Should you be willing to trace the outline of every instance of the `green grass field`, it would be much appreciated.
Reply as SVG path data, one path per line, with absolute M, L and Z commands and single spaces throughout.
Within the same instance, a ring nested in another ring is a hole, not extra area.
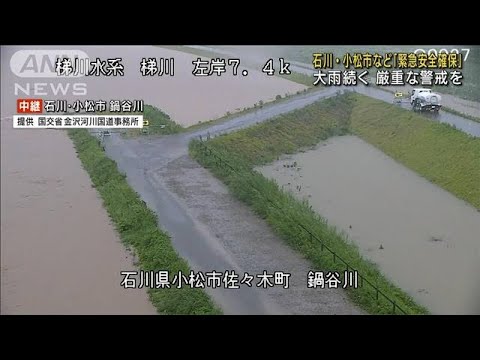
M 133 137 L 138 136 L 143 134 L 150 135 L 165 135 L 178 133 L 184 131 L 184 128 L 180 125 L 171 120 L 170 116 L 159 109 L 153 106 L 145 104 L 144 109 L 144 113 L 143 111 L 144 120 L 148 120 L 149 125 L 141 129 L 130 129 L 125 132 L 126 137 Z
M 357 95 L 351 118 L 351 129 L 354 133 L 427 179 L 469 203 L 480 210 L 480 139 L 472 137 L 447 125 L 429 120 L 410 111 L 365 96 Z
M 124 175 L 119 172 L 115 162 L 106 156 L 97 139 L 90 135 L 86 130 L 70 130 L 69 135 L 73 142 L 83 166 L 90 176 L 93 185 L 103 199 L 103 203 L 119 234 L 126 248 L 133 248 L 138 256 L 140 269 L 147 271 L 169 270 L 170 280 L 180 271 L 184 274 L 188 274 L 190 270 L 188 265 L 177 253 L 172 246 L 170 236 L 158 228 L 156 215 L 149 209 L 139 196 L 128 184 Z M 179 289 L 174 285 L 169 289 L 161 289 L 149 290 L 150 299 L 160 314 L 217 314 L 221 312 L 202 289 L 193 289 L 185 286 Z

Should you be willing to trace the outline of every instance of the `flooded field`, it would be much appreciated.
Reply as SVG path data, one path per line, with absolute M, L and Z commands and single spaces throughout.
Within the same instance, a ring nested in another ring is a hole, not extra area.
M 124 76 L 92 76 L 69 79 L 48 78 L 48 82 L 70 84 L 63 98 L 72 101 L 79 99 L 109 100 L 140 99 L 163 110 L 176 122 L 186 127 L 201 122 L 215 119 L 224 116 L 228 112 L 233 113 L 252 106 L 260 101 L 267 102 L 275 99 L 277 95 L 293 94 L 307 87 L 275 76 L 268 76 L 260 71 L 246 68 L 240 64 L 236 77 L 232 75 L 232 66 L 226 65 L 226 71 L 219 76 L 215 73 L 211 76 L 194 76 L 192 73 L 195 67 L 192 63 L 198 56 L 155 46 L 79 46 L 67 48 L 83 50 L 91 59 L 98 58 L 102 60 L 117 58 L 121 58 L 124 69 Z M 12 55 L 20 49 L 55 49 L 59 47 L 19 47 L 9 46 L 2 48 L 2 83 L 9 94 L 14 94 L 14 81 L 22 87 L 33 86 L 28 78 L 14 78 L 9 67 Z M 142 59 L 156 59 L 158 67 L 160 58 L 174 59 L 174 76 L 142 76 L 140 71 Z M 84 83 L 88 86 L 86 94 L 74 96 L 73 83 Z M 248 76 L 242 76 L 243 70 L 247 70 Z M 47 83 L 45 91 L 50 92 Z
M 156 314 L 155 310 L 144 289 L 125 289 L 119 285 L 122 280 L 121 271 L 135 270 L 131 257 L 121 243 L 86 172 L 82 168 L 71 142 L 65 132 L 53 130 L 31 130 L 19 131 L 13 130 L 10 119 L 2 119 L 1 138 L 1 314 Z
M 214 75 L 206 77 L 198 77 L 191 75 L 194 68 L 192 62 L 199 56 L 161 48 L 155 50 L 158 56 L 175 58 L 176 73 L 174 77 L 166 77 L 155 92 L 161 103 L 161 108 L 171 116 L 173 120 L 184 126 L 190 126 L 200 122 L 215 119 L 223 116 L 228 112 L 233 113 L 253 106 L 261 100 L 265 102 L 274 100 L 277 95 L 294 94 L 305 89 L 305 86 L 277 77 L 269 76 L 257 70 L 239 67 L 237 76 L 232 75 L 232 66 L 226 66 L 227 71 L 220 76 Z M 243 70 L 249 71 L 247 76 L 242 75 Z
M 480 313 L 480 213 L 472 207 L 406 168 L 362 140 L 353 136 L 344 136 L 330 139 L 309 151 L 286 158 L 259 169 L 265 176 L 276 179 L 278 184 L 302 199 L 307 199 L 316 211 L 345 233 L 353 243 L 357 244 L 363 256 L 379 265 L 380 269 L 396 284 L 435 314 L 455 314 Z

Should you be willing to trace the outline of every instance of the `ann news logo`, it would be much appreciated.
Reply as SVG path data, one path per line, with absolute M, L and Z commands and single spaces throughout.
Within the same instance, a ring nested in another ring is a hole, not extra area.
M 71 59 L 79 64 L 83 64 L 84 68 L 89 62 L 89 57 L 84 51 L 78 50 L 65 50 L 60 49 L 56 50 L 20 50 L 14 53 L 10 60 L 10 68 L 15 75 L 22 78 L 48 78 L 71 77 L 81 77 L 85 76 L 85 71 L 79 71 L 75 73 L 68 73 L 62 74 L 57 71 L 57 63 L 63 59 Z
M 89 57 L 84 51 L 78 50 L 69 50 L 59 49 L 53 50 L 34 49 L 30 50 L 20 50 L 14 53 L 10 60 L 10 68 L 13 74 L 20 79 L 14 83 L 14 96 L 21 96 L 35 97 L 46 96 L 87 96 L 87 84 L 83 82 L 78 82 L 79 78 L 85 76 L 83 71 L 79 71 L 72 74 L 59 74 L 57 67 L 57 62 L 61 59 L 67 58 L 72 59 L 79 64 L 85 64 L 84 67 L 89 63 Z

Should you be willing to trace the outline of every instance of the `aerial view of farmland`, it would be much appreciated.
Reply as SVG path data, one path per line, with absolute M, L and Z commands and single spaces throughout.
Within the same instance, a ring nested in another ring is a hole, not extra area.
M 1 314 L 214 315 L 467 315 L 480 313 L 480 47 L 471 45 L 414 45 L 222 46 L 215 45 L 89 46 L 8 46 L 1 46 Z

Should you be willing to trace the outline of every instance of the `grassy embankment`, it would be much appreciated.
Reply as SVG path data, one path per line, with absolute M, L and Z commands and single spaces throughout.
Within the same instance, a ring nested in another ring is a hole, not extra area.
M 185 128 L 171 120 L 170 116 L 159 109 L 153 106 L 146 104 L 143 112 L 144 120 L 149 120 L 149 126 L 145 127 L 142 129 L 130 129 L 125 132 L 125 136 L 129 137 L 133 137 L 138 136 L 143 134 L 150 135 L 163 135 L 174 134 L 179 133 L 185 130 Z
M 454 109 L 443 105 L 441 109 L 442 110 L 461 117 L 480 123 L 480 118 Z M 396 91 L 392 89 L 385 87 L 378 86 L 379 89 L 393 94 L 397 92 Z
M 455 129 L 449 125 L 435 122 L 413 112 L 368 97 L 357 95 L 354 109 L 351 118 L 351 126 L 352 132 L 383 151 L 385 153 L 427 179 L 469 203 L 476 208 L 480 210 L 480 140 Z
M 234 112 L 232 113 L 228 112 L 223 116 L 219 118 L 214 119 L 201 122 L 184 129 L 186 131 L 192 131 L 201 129 L 209 127 L 215 124 L 223 123 L 233 118 L 253 112 L 265 107 L 265 108 L 276 105 L 282 102 L 289 100 L 294 95 L 286 96 L 277 95 L 275 100 L 264 103 L 261 99 L 258 103 L 256 103 L 251 107 L 245 107 L 243 110 Z M 308 91 L 297 91 L 296 95 L 299 95 Z
M 144 120 L 149 120 L 149 126 L 145 127 L 142 129 L 128 129 L 123 134 L 127 137 L 136 137 L 142 135 L 163 135 L 176 134 L 181 132 L 192 131 L 218 124 L 225 122 L 235 117 L 249 113 L 257 110 L 260 108 L 271 106 L 290 99 L 290 96 L 284 97 L 277 95 L 275 100 L 266 104 L 262 101 L 260 101 L 253 106 L 233 113 L 228 112 L 223 116 L 219 118 L 198 123 L 187 128 L 183 127 L 171 120 L 170 116 L 154 106 L 148 105 L 144 105 Z M 305 93 L 306 91 L 302 92 L 297 92 L 297 94 Z
M 252 171 L 253 167 L 275 161 L 281 154 L 292 154 L 306 149 L 331 136 L 353 132 L 427 179 L 442 187 L 480 209 L 480 188 L 477 183 L 480 178 L 480 139 L 471 137 L 447 125 L 431 121 L 412 112 L 357 94 L 322 101 L 244 130 L 210 140 L 207 144 L 212 151 L 237 170 L 231 171 L 210 155 L 206 155 L 200 143 L 193 141 L 190 145 L 191 155 L 227 184 L 235 196 L 249 204 L 286 242 L 306 256 L 318 269 L 334 269 L 341 272 L 346 268 L 339 262 L 334 262 L 331 255 L 324 251 L 297 224 L 301 224 L 318 236 L 322 241 L 355 268 L 408 313 L 415 314 L 427 313 L 426 309 L 416 304 L 409 296 L 389 282 L 372 263 L 362 258 L 356 247 L 311 210 L 307 203 L 301 202 L 288 193 L 281 190 L 275 182 L 267 179 L 260 174 Z M 391 313 L 391 304 L 385 301 L 376 302 L 374 291 L 366 288 L 347 291 L 351 298 L 368 312 L 376 314 Z
M 356 246 L 311 209 L 307 202 L 298 201 L 290 193 L 282 191 L 275 182 L 252 170 L 254 166 L 270 163 L 283 154 L 291 154 L 316 145 L 320 141 L 332 136 L 344 134 L 349 131 L 349 118 L 355 104 L 352 97 L 343 96 L 318 102 L 303 109 L 295 111 L 258 125 L 227 135 L 215 138 L 207 142 L 209 149 L 237 170 L 233 171 L 205 152 L 200 141 L 191 141 L 190 152 L 193 157 L 226 183 L 234 195 L 251 206 L 256 213 L 267 221 L 278 234 L 291 246 L 309 259 L 316 268 L 334 270 L 342 273 L 346 267 L 328 252 L 322 249 L 321 245 L 300 227 L 308 229 L 329 248 L 354 268 L 364 277 L 375 285 L 405 311 L 410 314 L 422 314 L 427 313 L 426 309 L 418 305 L 404 292 L 383 276 L 376 266 L 362 257 Z M 346 291 L 353 301 L 371 314 L 392 314 L 392 304 L 384 300 L 377 301 L 371 287 L 364 286 L 357 289 L 350 289 Z
M 443 106 L 442 105 L 442 110 L 458 116 L 463 117 L 470 120 L 480 123 L 480 118 L 469 114 L 463 113 L 465 112 L 458 111 L 449 107 Z
M 184 274 L 188 274 L 190 270 L 186 262 L 180 258 L 172 246 L 169 235 L 158 228 L 156 215 L 149 209 L 139 196 L 128 184 L 124 175 L 119 172 L 115 162 L 107 157 L 96 139 L 85 130 L 81 130 L 70 130 L 69 133 L 85 170 L 89 173 L 93 185 L 103 199 L 103 203 L 124 244 L 128 248 L 133 248 L 139 258 L 139 266 L 142 270 L 149 271 L 169 270 L 171 282 L 174 275 L 180 271 Z M 193 289 L 184 285 L 179 289 L 174 285 L 169 289 L 149 289 L 150 299 L 160 314 L 218 314 L 221 312 L 202 289 Z

